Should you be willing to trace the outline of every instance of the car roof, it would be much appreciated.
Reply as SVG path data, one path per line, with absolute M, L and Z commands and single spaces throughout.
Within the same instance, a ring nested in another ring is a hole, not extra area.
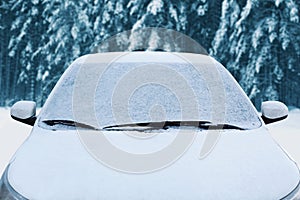
M 97 63 L 113 63 L 111 62 L 118 63 L 146 63 L 150 62 L 155 63 L 197 63 L 216 64 L 217 61 L 212 57 L 208 55 L 202 54 L 191 53 L 173 52 L 148 51 L 136 51 L 132 52 L 129 51 L 125 52 L 108 52 L 89 54 L 80 57 L 75 60 L 74 64 L 84 63 L 88 64 Z

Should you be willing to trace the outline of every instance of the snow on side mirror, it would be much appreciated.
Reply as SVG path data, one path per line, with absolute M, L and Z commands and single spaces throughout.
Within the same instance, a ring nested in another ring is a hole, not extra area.
M 12 107 L 10 113 L 12 118 L 23 123 L 33 126 L 35 122 L 36 118 L 36 103 L 32 101 L 17 101 Z
M 261 108 L 262 114 L 262 119 L 264 120 L 265 124 L 268 124 L 282 120 L 288 117 L 288 110 L 287 106 L 283 103 L 278 101 L 265 101 L 267 102 L 262 102 Z

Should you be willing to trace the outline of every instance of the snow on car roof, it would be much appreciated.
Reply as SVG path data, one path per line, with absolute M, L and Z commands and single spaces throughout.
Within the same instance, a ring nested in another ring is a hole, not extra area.
M 189 62 L 196 63 L 212 63 L 216 61 L 211 57 L 205 54 L 186 53 L 178 52 L 155 52 L 151 51 L 133 52 L 109 52 L 90 54 L 82 56 L 77 59 L 73 62 L 73 66 L 75 64 L 87 63 L 85 64 L 92 63 L 121 63 L 144 62 L 151 62 L 168 63 L 172 62 L 177 63 L 185 63 Z

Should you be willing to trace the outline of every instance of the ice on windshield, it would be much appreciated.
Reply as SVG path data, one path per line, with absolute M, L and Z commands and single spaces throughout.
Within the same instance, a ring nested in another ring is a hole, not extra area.
M 216 69 L 220 75 L 216 74 L 217 77 L 208 79 L 204 70 L 199 69 L 188 63 L 168 63 L 120 63 L 104 64 L 96 63 L 84 64 L 76 63 L 72 65 L 64 75 L 49 98 L 41 115 L 41 120 L 74 120 L 73 104 L 75 78 L 84 71 L 85 75 L 84 83 L 77 85 L 76 92 L 80 91 L 80 99 L 81 119 L 85 120 L 84 123 L 89 123 L 95 116 L 98 128 L 119 124 L 165 121 L 212 121 L 215 123 L 222 123 L 231 124 L 246 129 L 251 129 L 260 127 L 261 123 L 254 108 L 232 77 L 228 73 L 222 66 L 216 65 Z M 99 68 L 103 68 L 101 75 L 96 77 L 93 71 Z M 87 89 L 91 85 L 95 85 L 95 89 L 91 90 Z M 218 79 L 223 82 L 220 86 Z M 215 116 L 221 116 L 221 119 L 216 118 Z M 92 97 L 93 102 L 89 101 Z M 217 119 L 221 121 L 214 121 Z

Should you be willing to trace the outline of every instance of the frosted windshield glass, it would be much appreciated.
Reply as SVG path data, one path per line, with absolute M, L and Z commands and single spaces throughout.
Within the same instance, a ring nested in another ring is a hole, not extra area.
M 251 103 L 231 76 L 222 66 L 217 65 L 216 68 L 220 76 L 216 75 L 215 80 L 220 79 L 223 83 L 221 86 L 222 90 L 212 91 L 212 89 L 217 83 L 210 79 L 208 85 L 208 78 L 198 70 L 190 64 L 184 63 L 165 63 L 161 65 L 158 63 L 152 63 L 152 66 L 147 63 L 115 63 L 110 65 L 100 64 L 74 64 L 67 71 L 61 79 L 49 98 L 41 115 L 41 120 L 75 120 L 73 113 L 73 96 L 75 80 L 79 72 L 81 73 L 84 68 L 89 69 L 85 76 L 84 84 L 80 84 L 76 89 L 82 91 L 80 98 L 80 107 L 82 107 L 82 116 L 86 116 L 84 122 L 89 124 L 89 117 L 96 116 L 98 128 L 120 124 L 165 121 L 212 121 L 215 123 L 224 123 L 234 125 L 246 129 L 253 129 L 261 126 L 261 122 L 254 108 Z M 98 76 L 96 84 L 93 75 L 93 69 L 105 66 L 100 78 Z M 88 95 L 85 84 L 95 84 L 95 90 Z M 86 100 L 93 97 L 93 112 L 84 108 L 87 104 L 92 104 Z M 213 115 L 224 116 L 220 121 L 216 121 Z M 219 97 L 224 97 L 224 103 L 216 101 Z

